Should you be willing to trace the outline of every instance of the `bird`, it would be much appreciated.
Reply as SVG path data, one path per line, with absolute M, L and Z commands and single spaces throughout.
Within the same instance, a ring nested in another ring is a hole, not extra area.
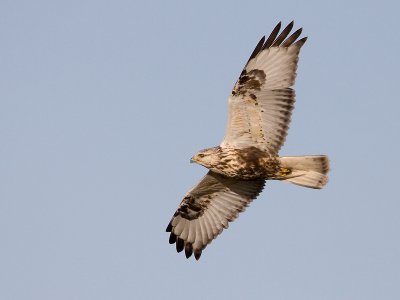
M 294 24 L 293 20 L 281 32 L 281 21 L 275 26 L 268 38 L 262 37 L 244 67 L 228 99 L 228 121 L 224 138 L 219 146 L 204 149 L 192 156 L 191 161 L 207 168 L 208 172 L 184 197 L 165 230 L 170 233 L 169 244 L 175 244 L 178 253 L 184 251 L 186 258 L 193 256 L 198 260 L 204 250 L 223 230 L 228 228 L 230 222 L 234 221 L 262 191 L 267 180 L 279 180 L 310 188 L 321 189 L 328 182 L 329 158 L 325 155 L 289 156 L 279 156 L 278 152 L 285 141 L 295 100 L 294 86 L 300 50 L 308 37 L 299 38 L 302 32 L 302 27 L 291 34 Z

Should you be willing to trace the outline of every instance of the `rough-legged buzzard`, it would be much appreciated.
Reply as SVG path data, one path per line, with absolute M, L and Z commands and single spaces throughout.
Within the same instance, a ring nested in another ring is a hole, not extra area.
M 328 181 L 329 159 L 324 155 L 280 157 L 278 152 L 285 140 L 295 100 L 295 93 L 292 87 L 295 81 L 299 53 L 307 38 L 298 39 L 302 32 L 301 28 L 289 35 L 293 27 L 292 22 L 280 33 L 281 23 L 276 26 L 268 38 L 263 37 L 257 45 L 235 85 L 229 98 L 228 124 L 224 139 L 219 146 L 202 150 L 192 157 L 192 161 L 209 169 L 207 175 L 192 189 L 186 194 L 167 227 L 166 231 L 170 232 L 169 243 L 175 243 L 177 252 L 185 251 L 186 257 L 193 255 L 198 260 L 206 246 L 221 233 L 223 229 L 228 228 L 228 223 L 234 220 L 263 189 L 266 180 L 280 180 L 311 188 L 321 189 Z

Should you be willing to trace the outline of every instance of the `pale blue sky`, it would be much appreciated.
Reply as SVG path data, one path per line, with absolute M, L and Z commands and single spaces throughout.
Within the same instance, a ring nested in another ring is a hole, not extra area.
M 398 96 L 400 39 L 398 25 L 399 5 L 394 1 L 210 1 L 15 1 L 1 0 L 0 9 L 0 299 L 192 299 L 400 299 L 400 203 L 398 192 L 400 101 Z M 309 38 L 302 50 L 296 85 L 297 101 L 287 142 L 281 151 L 282 155 L 329 154 L 331 161 L 330 181 L 326 189 L 317 191 L 279 182 L 269 182 L 263 193 L 224 233 L 205 250 L 200 261 L 188 260 L 169 244 L 165 228 L 184 194 L 204 175 L 206 169 L 189 163 L 189 159 L 197 150 L 219 144 L 225 131 L 228 95 L 244 64 L 261 36 L 270 32 L 278 21 L 288 22 L 293 19 Z

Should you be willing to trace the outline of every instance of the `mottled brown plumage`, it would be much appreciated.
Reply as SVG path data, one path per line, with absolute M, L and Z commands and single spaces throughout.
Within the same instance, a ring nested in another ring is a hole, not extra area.
M 216 147 L 203 150 L 193 157 L 192 161 L 204 166 L 205 167 L 214 172 L 230 178 L 246 180 L 263 179 L 271 179 L 276 177 L 280 169 L 280 164 L 279 160 L 276 156 L 252 146 L 247 148 L 239 149 Z
M 166 231 L 170 232 L 169 243 L 176 244 L 177 253 L 184 250 L 187 258 L 193 255 L 198 260 L 206 246 L 222 232 L 262 191 L 266 180 L 272 179 L 285 181 L 311 188 L 321 188 L 326 184 L 329 165 L 327 157 L 322 155 L 297 157 L 279 156 L 278 152 L 285 140 L 294 104 L 295 93 L 292 87 L 295 80 L 299 52 L 307 38 L 298 39 L 303 29 L 299 29 L 290 35 L 293 25 L 292 21 L 280 34 L 281 22 L 275 27 L 268 39 L 262 38 L 254 50 L 233 89 L 229 98 L 228 125 L 224 139 L 219 146 L 202 150 L 192 157 L 192 161 L 209 169 L 207 175 L 192 189 L 186 194 L 167 227 Z

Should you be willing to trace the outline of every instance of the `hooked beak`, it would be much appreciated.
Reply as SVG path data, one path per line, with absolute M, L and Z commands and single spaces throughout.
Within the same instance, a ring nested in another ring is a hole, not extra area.
M 193 156 L 190 160 L 190 163 L 196 163 L 194 159 L 193 160 Z

